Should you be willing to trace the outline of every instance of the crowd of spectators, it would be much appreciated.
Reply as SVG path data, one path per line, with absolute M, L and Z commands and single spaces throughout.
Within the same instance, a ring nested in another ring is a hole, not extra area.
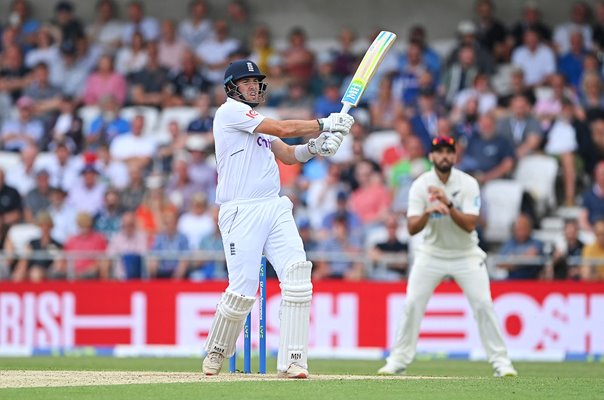
M 319 118 L 341 109 L 340 98 L 363 54 L 357 43 L 371 41 L 376 31 L 362 39 L 351 28 L 342 28 L 332 48 L 314 51 L 302 26 L 292 27 L 282 48 L 277 47 L 268 22 L 250 13 L 245 1 L 233 0 L 223 5 L 224 10 L 211 10 L 204 0 L 191 0 L 179 21 L 146 14 L 143 1 L 133 1 L 120 10 L 112 0 L 98 0 L 94 20 L 82 22 L 74 2 L 58 1 L 50 21 L 37 20 L 28 0 L 12 0 L 9 14 L 0 23 L 0 157 L 18 152 L 20 161 L 0 172 L 0 241 L 12 280 L 40 280 L 60 277 L 125 279 L 134 277 L 207 279 L 224 276 L 224 266 L 214 260 L 197 261 L 178 256 L 179 252 L 222 250 L 214 202 L 216 175 L 213 153 L 212 112 L 226 99 L 222 84 L 224 68 L 234 59 L 250 57 L 267 73 L 268 97 L 260 112 L 279 118 Z M 604 0 L 591 7 L 582 1 L 571 4 L 568 20 L 554 26 L 542 19 L 536 3 L 527 1 L 510 24 L 499 20 L 492 0 L 477 0 L 467 19 L 458 23 L 453 48 L 437 52 L 429 43 L 428 26 L 392 27 L 402 45 L 390 51 L 354 112 L 357 122 L 337 155 L 330 159 L 316 158 L 304 165 L 280 166 L 283 191 L 295 203 L 295 215 L 308 252 L 323 255 L 315 261 L 314 278 L 375 279 L 362 261 L 364 257 L 377 265 L 388 259 L 387 277 L 402 280 L 406 273 L 407 238 L 402 236 L 410 182 L 430 167 L 427 155 L 431 138 L 445 134 L 457 138 L 459 168 L 475 176 L 482 185 L 496 179 L 510 179 L 519 160 L 535 154 L 547 154 L 560 164 L 558 204 L 583 208 L 579 219 L 565 222 L 563 242 L 549 251 L 531 232 L 544 215 L 537 211 L 531 193 L 524 193 L 521 211 L 508 241 L 500 247 L 483 241 L 484 248 L 506 255 L 550 257 L 542 263 L 501 263 L 511 279 L 602 279 L 604 267 L 568 261 L 604 257 Z M 371 154 L 368 143 L 382 131 L 395 132 L 397 141 Z M 113 257 L 80 257 L 73 264 L 55 254 L 92 252 Z M 590 244 L 577 239 L 579 231 L 591 234 Z M 157 119 L 176 110 L 175 117 L 160 124 Z M 146 257 L 155 252 L 168 252 L 166 257 Z M 36 258 L 19 257 L 36 250 Z M 182 113 L 192 111 L 191 117 L 183 122 Z M 370 240 L 384 230 L 383 240 Z M 347 257 L 324 256 L 344 252 Z M 35 237 L 20 243 L 32 231 Z

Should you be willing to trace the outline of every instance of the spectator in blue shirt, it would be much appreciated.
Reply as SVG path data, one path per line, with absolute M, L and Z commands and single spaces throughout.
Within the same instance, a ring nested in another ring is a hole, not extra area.
M 178 214 L 172 211 L 167 211 L 162 215 L 163 221 L 163 228 L 157 235 L 155 239 L 151 251 L 164 253 L 152 257 L 148 262 L 148 275 L 152 278 L 166 278 L 181 279 L 186 276 L 189 261 L 178 253 L 189 251 L 189 245 L 187 237 L 183 234 L 177 231 Z
M 92 122 L 89 130 L 86 134 L 86 144 L 88 149 L 96 149 L 101 143 L 110 144 L 115 137 L 130 132 L 130 123 L 119 115 L 119 110 L 120 106 L 118 100 L 113 95 L 103 97 L 100 102 L 101 114 L 96 118 Z
M 583 65 L 584 59 L 587 53 L 587 49 L 585 48 L 583 36 L 580 30 L 576 30 L 571 33 L 570 38 L 570 51 L 561 56 L 558 61 L 558 71 L 565 77 L 567 82 L 572 85 L 575 90 L 580 89 L 580 85 L 583 72 Z
M 474 176 L 481 185 L 491 180 L 506 177 L 512 170 L 514 166 L 514 150 L 511 144 L 507 139 L 496 134 L 496 122 L 493 114 L 488 113 L 481 116 L 478 123 L 478 135 L 472 136 L 469 140 L 461 161 L 458 166 L 461 170 Z
M 582 195 L 582 204 L 583 208 L 580 220 L 581 229 L 592 231 L 594 223 L 599 219 L 604 218 L 604 161 L 600 161 L 594 169 L 593 182 L 592 187 L 584 191 Z
M 544 246 L 542 242 L 532 237 L 533 223 L 530 217 L 525 214 L 520 214 L 516 220 L 513 227 L 513 237 L 504 244 L 500 252 L 501 256 L 532 257 L 544 256 Z M 538 279 L 543 268 L 543 264 L 538 262 L 528 262 L 524 264 L 504 262 L 498 265 L 499 267 L 508 270 L 508 279 Z

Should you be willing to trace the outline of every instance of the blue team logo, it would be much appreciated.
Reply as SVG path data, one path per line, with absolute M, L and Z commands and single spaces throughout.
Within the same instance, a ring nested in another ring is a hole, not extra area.
M 270 149 L 271 147 L 271 141 L 266 139 L 259 135 L 256 141 L 258 146 L 263 147 Z
M 474 200 L 474 203 L 475 207 L 480 208 L 481 206 L 481 200 L 480 196 L 476 196 Z

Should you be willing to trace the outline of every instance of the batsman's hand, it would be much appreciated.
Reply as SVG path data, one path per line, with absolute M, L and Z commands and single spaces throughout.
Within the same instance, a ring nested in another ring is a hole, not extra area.
M 344 135 L 348 134 L 354 122 L 354 118 L 346 113 L 331 113 L 329 117 L 323 118 L 318 120 L 322 131 L 331 133 L 336 132 L 340 132 Z
M 341 144 L 343 139 L 343 134 L 339 132 L 335 132 L 331 133 L 323 132 L 320 136 L 314 139 L 310 139 L 308 145 L 311 153 L 323 156 L 331 156 L 335 155 Z

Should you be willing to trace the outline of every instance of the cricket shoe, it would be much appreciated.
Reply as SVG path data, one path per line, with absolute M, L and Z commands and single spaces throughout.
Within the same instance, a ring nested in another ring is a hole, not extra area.
M 202 370 L 204 374 L 209 376 L 214 375 L 218 375 L 222 367 L 223 362 L 225 357 L 222 353 L 210 352 L 203 361 L 202 366 Z
M 405 375 L 406 373 L 406 368 L 401 366 L 395 366 L 388 363 L 378 370 L 377 374 L 379 375 L 388 376 L 401 375 Z
M 310 376 L 308 370 L 296 364 L 290 364 L 286 372 L 279 372 L 278 376 L 281 378 L 296 379 L 306 379 Z
M 516 377 L 518 376 L 518 372 L 511 366 L 507 366 L 503 367 L 495 368 L 493 376 L 496 377 Z

